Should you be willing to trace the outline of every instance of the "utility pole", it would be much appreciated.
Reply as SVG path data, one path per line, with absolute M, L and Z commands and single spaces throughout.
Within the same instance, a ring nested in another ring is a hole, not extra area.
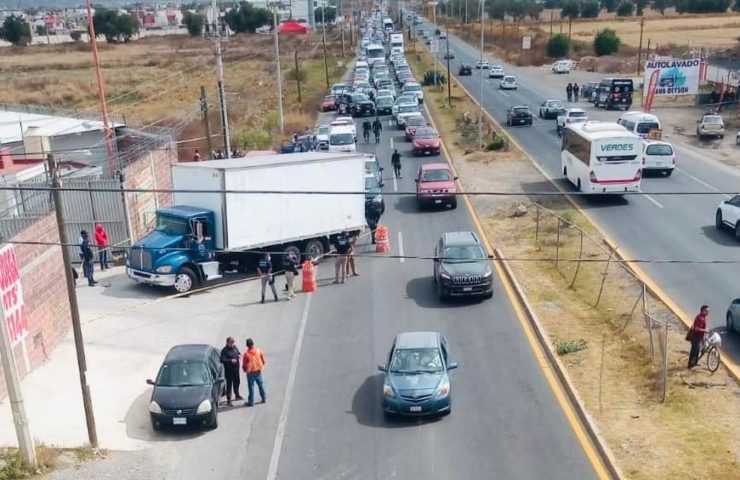
M 572 16 L 569 15 L 568 19 L 568 36 L 569 42 L 571 39 L 572 21 Z
M 338 0 L 339 10 L 340 25 L 341 33 L 341 41 L 342 57 L 346 56 L 345 55 L 345 46 L 344 27 L 344 23 L 343 4 L 343 0 Z
M 643 30 L 644 28 L 644 17 L 642 17 L 640 23 L 640 34 L 638 51 L 637 74 L 637 76 L 639 76 L 641 71 L 642 53 Z
M 70 242 L 65 227 L 61 193 L 59 189 L 62 185 L 59 169 L 53 155 L 49 154 L 47 158 L 47 167 L 51 177 L 52 191 L 52 196 L 61 248 L 67 291 L 69 302 L 78 368 L 89 443 L 94 448 L 98 448 L 98 443 L 95 420 L 89 386 L 87 382 L 87 366 L 76 291 L 76 286 L 70 266 L 72 264 L 67 246 Z
M 0 301 L 0 355 L 9 397 L 21 458 L 24 466 L 31 470 L 36 470 L 38 466 L 34 442 L 31 435 L 22 394 L 16 361 L 10 339 L 10 334 L 5 314 L 3 301 Z
M 479 105 L 478 114 L 478 146 L 481 148 L 483 141 L 482 120 L 483 84 L 483 71 L 482 67 L 479 71 L 479 97 L 478 101 Z M 484 22 L 483 24 L 484 6 L 485 0 L 479 0 L 480 8 L 480 17 L 481 21 L 480 32 L 480 61 L 483 62 L 484 40 Z
M 104 81 L 101 70 L 93 19 L 93 15 L 90 0 L 86 0 L 88 29 L 93 56 L 96 77 L 104 132 L 109 172 L 112 176 L 117 171 L 118 167 L 113 146 L 113 131 L 110 125 L 105 95 Z
M 448 105 L 452 108 L 451 97 L 451 87 L 452 77 L 451 73 L 450 66 L 449 34 L 448 35 L 446 40 L 447 58 L 447 74 L 448 96 Z
M 327 59 L 326 42 L 325 13 L 326 3 L 321 7 L 322 21 L 322 38 L 323 56 L 325 75 L 326 83 L 326 87 L 329 88 L 329 83 L 328 66 Z
M 283 112 L 282 89 L 282 75 L 280 61 L 280 55 L 278 35 L 278 6 L 281 4 L 277 2 L 273 4 L 274 6 L 273 21 L 276 64 L 278 95 L 279 123 L 281 136 L 284 132 L 284 119 Z
M 299 106 L 299 110 L 302 110 L 302 100 L 301 87 L 300 72 L 299 67 L 298 50 L 296 50 L 294 54 L 295 65 L 295 69 L 297 85 L 297 89 Z
M 214 27 L 216 38 L 216 59 L 217 81 L 219 96 L 221 114 L 222 130 L 225 153 L 225 158 L 231 158 L 230 137 L 224 84 L 221 39 L 220 11 L 217 5 L 216 0 L 212 0 L 211 5 L 214 16 Z
M 437 34 L 436 11 L 437 9 L 437 1 L 433 1 L 429 3 L 433 9 L 433 34 L 434 42 L 433 40 L 434 51 L 433 53 L 435 58 L 433 72 L 434 70 L 434 84 L 436 88 L 438 78 L 437 77 L 437 71 L 438 53 L 439 47 L 438 43 L 439 41 L 439 37 Z
M 468 0 L 465 0 L 465 20 L 464 22 L 467 26 L 468 22 Z
M 551 39 L 553 35 L 553 19 L 554 15 L 553 14 L 553 10 L 551 10 L 550 13 L 550 21 L 549 38 Z
M 213 150 L 211 135 L 210 122 L 209 118 L 208 105 L 205 88 L 206 87 L 202 86 L 200 88 L 201 97 L 200 95 L 201 110 L 203 114 L 203 118 L 207 143 L 208 147 L 208 155 L 204 158 L 212 158 Z

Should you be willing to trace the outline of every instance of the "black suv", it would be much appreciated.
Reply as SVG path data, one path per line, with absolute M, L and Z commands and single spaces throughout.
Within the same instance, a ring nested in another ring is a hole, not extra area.
M 375 116 L 376 112 L 375 105 L 369 98 L 367 95 L 356 93 L 351 95 L 350 106 L 350 114 L 355 117 L 366 116 Z
M 461 76 L 468 76 L 472 75 L 472 66 L 468 64 L 463 64 L 459 66 L 458 75 Z
M 489 299 L 493 294 L 493 285 L 492 281 L 493 273 L 491 263 L 479 239 L 475 233 L 469 232 L 447 232 L 439 239 L 435 248 L 434 275 L 437 297 L 441 300 L 447 297 L 458 296 L 482 296 Z
M 519 125 L 533 125 L 533 114 L 528 106 L 512 106 L 507 109 L 507 118 L 506 122 L 508 126 Z

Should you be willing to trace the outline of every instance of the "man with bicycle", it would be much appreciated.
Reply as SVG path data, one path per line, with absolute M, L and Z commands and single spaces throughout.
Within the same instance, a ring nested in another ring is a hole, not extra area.
M 707 319 L 709 311 L 707 305 L 701 305 L 700 312 L 695 318 L 693 324 L 686 337 L 686 338 L 691 344 L 691 346 L 688 363 L 689 370 L 698 364 L 701 346 L 703 340 L 708 331 L 707 326 Z
M 380 135 L 382 131 L 382 124 L 378 117 L 376 117 L 376 118 L 372 125 L 372 128 L 375 135 L 376 144 L 380 144 Z
M 366 144 L 369 143 L 370 133 L 372 126 L 369 120 L 366 119 L 363 123 L 362 127 L 363 129 L 363 133 L 364 139 Z

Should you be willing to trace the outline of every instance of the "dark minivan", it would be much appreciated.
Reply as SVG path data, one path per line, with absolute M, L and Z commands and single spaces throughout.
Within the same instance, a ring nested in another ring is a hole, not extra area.
M 224 370 L 218 350 L 210 345 L 194 344 L 173 346 L 166 355 L 155 381 L 147 380 L 147 383 L 154 386 L 149 406 L 149 410 L 153 429 L 158 430 L 163 426 L 203 425 L 215 429 L 218 425 L 218 406 L 224 387 Z
M 603 78 L 597 88 L 597 93 L 593 104 L 597 107 L 603 107 L 607 109 L 620 108 L 627 110 L 631 107 L 633 94 L 633 80 L 626 78 Z

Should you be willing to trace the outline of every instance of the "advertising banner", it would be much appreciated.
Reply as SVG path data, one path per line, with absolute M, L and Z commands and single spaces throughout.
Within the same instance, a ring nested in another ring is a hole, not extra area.
M 655 95 L 657 87 L 660 70 L 654 70 L 651 75 L 648 82 L 647 81 L 646 99 L 644 107 L 645 112 L 649 113 L 651 110 Z
M 0 300 L 2 302 L 5 318 L 0 320 L 6 321 L 8 328 L 10 337 L 11 345 L 15 346 L 27 336 L 29 332 L 29 327 L 27 318 L 26 307 L 24 303 L 19 268 L 16 259 L 14 249 L 12 245 L 6 245 L 0 248 Z
M 646 89 L 649 84 L 649 80 L 654 72 L 658 72 L 658 80 L 654 95 L 659 96 L 686 95 L 697 94 L 699 84 L 701 65 L 701 60 L 700 58 L 682 60 L 678 59 L 662 59 L 648 60 L 645 65 L 644 74 L 644 84 Z

